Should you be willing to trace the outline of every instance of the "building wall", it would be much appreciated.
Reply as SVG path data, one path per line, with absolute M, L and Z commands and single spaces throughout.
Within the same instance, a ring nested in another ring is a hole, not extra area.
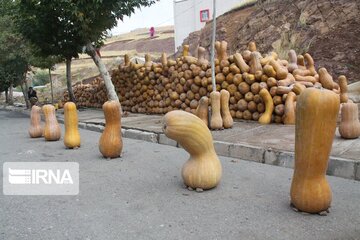
M 213 0 L 174 0 L 174 12 L 175 46 L 175 52 L 178 47 L 182 45 L 183 41 L 191 32 L 199 30 L 205 26 L 205 22 L 200 22 L 200 11 L 202 10 L 209 9 L 210 20 L 212 19 L 213 9 Z M 243 0 L 217 0 L 216 4 L 217 16 L 221 15 L 245 1 Z

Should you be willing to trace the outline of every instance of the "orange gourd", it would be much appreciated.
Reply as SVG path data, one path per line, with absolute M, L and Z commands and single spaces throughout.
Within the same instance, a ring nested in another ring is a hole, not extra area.
M 347 83 L 348 85 L 347 78 L 343 75 L 339 76 L 338 78 L 340 90 L 340 102 L 343 103 L 347 103 L 349 98 L 348 97 L 348 90 Z
M 285 125 L 294 125 L 295 123 L 295 108 L 296 94 L 293 92 L 289 92 L 287 95 L 285 103 L 284 113 L 283 117 L 283 121 Z
M 272 98 L 268 90 L 264 88 L 260 90 L 259 94 L 265 104 L 265 111 L 261 116 L 258 121 L 262 124 L 268 124 L 270 123 L 272 118 L 272 114 L 274 110 L 274 103 Z
M 216 187 L 220 181 L 222 173 L 222 168 L 221 163 L 214 149 L 212 135 L 208 128 L 200 118 L 186 112 L 178 110 L 174 110 L 166 114 L 164 118 L 164 123 L 163 130 L 166 136 L 176 141 L 190 154 L 190 158 L 184 165 L 182 169 L 182 175 L 185 185 L 194 189 L 200 189 L 204 190 Z
M 28 131 L 31 138 L 35 138 L 42 137 L 43 133 L 43 129 L 44 130 L 41 124 L 41 108 L 35 105 L 33 107 L 32 105 L 30 116 L 30 126 Z
M 105 127 L 99 141 L 99 149 L 103 156 L 107 158 L 115 158 L 120 156 L 122 151 L 123 145 L 121 134 L 121 120 L 120 103 L 116 101 L 108 101 L 103 104 L 103 109 L 105 117 Z
M 209 113 L 208 115 L 209 99 L 205 96 L 203 96 L 200 100 L 196 110 L 196 115 L 204 122 L 207 127 L 208 125 L 208 119 Z
M 360 123 L 358 117 L 358 108 L 357 104 L 348 102 L 350 103 L 343 103 L 341 109 L 341 121 L 339 127 L 339 132 L 342 138 L 349 139 L 354 139 L 359 137 L 360 135 Z
M 231 116 L 229 108 L 229 103 L 230 95 L 228 91 L 223 89 L 220 92 L 220 98 L 221 110 L 221 114 L 223 122 L 223 127 L 226 128 L 231 128 L 233 125 L 233 119 Z
M 221 129 L 223 128 L 223 121 L 221 115 L 221 111 L 220 96 L 220 92 L 216 91 L 214 91 L 210 93 L 211 107 L 211 111 L 210 128 L 214 130 Z
M 330 206 L 332 198 L 331 189 L 325 176 L 329 158 L 335 133 L 336 125 L 340 102 L 338 96 L 333 92 L 325 89 L 321 90 L 313 88 L 308 88 L 301 93 L 297 100 L 296 113 L 295 146 L 295 166 L 290 193 L 292 203 L 298 210 L 309 213 L 319 213 L 327 210 Z
M 45 118 L 44 137 L 46 141 L 57 141 L 60 139 L 61 135 L 61 131 L 60 127 L 56 118 L 55 109 L 53 105 L 47 104 L 48 105 L 44 105 L 42 108 Z
M 78 120 L 77 109 L 75 103 L 71 102 L 67 102 L 64 106 L 64 123 L 65 127 L 64 144 L 67 148 L 76 148 L 80 147 L 80 136 L 78 128 Z

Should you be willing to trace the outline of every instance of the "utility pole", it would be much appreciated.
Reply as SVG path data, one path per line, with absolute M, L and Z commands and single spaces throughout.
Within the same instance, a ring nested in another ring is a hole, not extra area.
M 211 50 L 211 63 L 212 81 L 212 85 L 213 91 L 216 91 L 215 71 L 215 43 L 216 37 L 215 39 L 216 33 L 216 0 L 213 0 L 213 20 L 212 33 Z

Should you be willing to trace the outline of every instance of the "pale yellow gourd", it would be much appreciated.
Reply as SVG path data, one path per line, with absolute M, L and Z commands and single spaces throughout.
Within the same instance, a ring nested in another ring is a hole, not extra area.
M 77 109 L 75 103 L 71 102 L 67 102 L 64 106 L 64 123 L 65 127 L 64 144 L 67 148 L 76 148 L 80 147 L 81 139 L 80 141 L 80 136 L 78 128 L 78 120 Z
M 230 95 L 228 91 L 223 89 L 220 92 L 220 96 L 221 114 L 223 122 L 223 127 L 227 129 L 227 128 L 231 128 L 233 125 L 233 119 L 231 116 L 229 108 L 229 103 Z
M 28 131 L 31 138 L 35 138 L 42 137 L 44 129 L 43 128 L 41 124 L 41 117 L 40 112 L 41 114 L 41 108 L 38 106 L 34 105 L 33 107 L 32 105 L 30 116 L 30 126 Z
M 210 93 L 211 107 L 211 111 L 210 128 L 211 129 L 215 130 L 224 128 L 223 127 L 223 121 L 221 115 L 220 93 L 221 92 L 216 91 L 214 91 Z
M 204 190 L 216 187 L 220 181 L 222 173 L 222 168 L 221 163 L 214 149 L 212 136 L 210 131 L 202 120 L 194 115 L 180 110 L 175 110 L 165 114 L 164 121 L 163 130 L 166 136 L 176 141 L 190 154 L 190 158 L 184 165 L 182 169 L 182 175 L 185 185 L 194 189 L 202 189 Z
M 270 123 L 272 118 L 272 114 L 274 110 L 274 103 L 272 98 L 268 90 L 264 88 L 260 90 L 259 94 L 265 104 L 265 111 L 261 116 L 258 121 L 262 124 L 268 124 Z

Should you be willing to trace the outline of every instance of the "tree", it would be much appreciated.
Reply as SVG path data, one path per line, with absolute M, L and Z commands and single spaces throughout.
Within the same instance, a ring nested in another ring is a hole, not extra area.
M 122 20 L 124 16 L 129 16 L 134 12 L 136 8 L 153 4 L 157 0 L 91 0 L 61 0 L 51 1 L 29 0 L 20 0 L 20 12 L 19 16 L 21 28 L 24 35 L 37 45 L 42 48 L 42 44 L 46 44 L 50 49 L 69 44 L 75 50 L 79 53 L 79 48 L 86 46 L 86 51 L 91 57 L 99 69 L 101 75 L 104 80 L 107 90 L 109 99 L 119 101 L 113 85 L 111 81 L 110 75 L 105 65 L 96 51 L 95 47 L 101 45 L 106 35 L 106 31 L 117 25 L 117 20 Z M 60 52 L 55 54 L 51 52 L 52 55 L 64 54 Z M 78 55 L 71 52 L 70 56 Z
M 49 78 L 48 79 L 50 83 L 51 93 L 51 101 L 53 104 L 54 100 L 53 91 L 53 87 L 52 80 L 51 71 L 55 64 L 61 62 L 62 60 L 63 59 L 59 56 L 54 56 L 42 57 L 40 53 L 39 55 L 39 50 L 31 59 L 30 61 L 32 66 L 38 67 L 42 69 L 48 69 L 48 74 Z
M 5 91 L 7 98 L 7 102 L 12 103 L 12 88 L 21 85 L 25 99 L 26 101 L 26 91 L 22 85 L 26 78 L 26 73 L 29 69 L 28 60 L 30 55 L 29 46 L 28 44 L 16 30 L 15 25 L 14 17 L 16 12 L 16 3 L 11 0 L 2 0 L 0 3 L 0 91 Z M 7 91 L 9 89 L 10 94 L 8 96 Z

